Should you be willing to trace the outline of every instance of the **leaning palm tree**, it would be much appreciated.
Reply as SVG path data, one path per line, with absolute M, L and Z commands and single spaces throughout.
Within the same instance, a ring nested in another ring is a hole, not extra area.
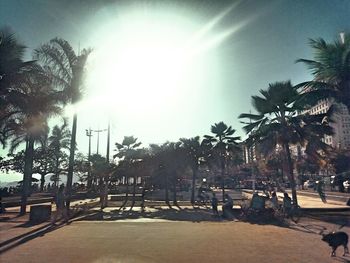
M 318 100 L 326 98 L 333 98 L 336 102 L 344 104 L 350 112 L 350 33 L 341 33 L 341 39 L 334 41 L 334 43 L 328 43 L 322 38 L 314 40 L 310 39 L 310 44 L 314 51 L 314 60 L 306 59 L 298 59 L 297 62 L 305 63 L 312 73 L 314 77 L 314 80 L 299 84 L 298 86 L 304 87 L 307 95 L 305 99 L 311 104 L 315 104 Z
M 79 101 L 82 95 L 82 91 L 83 77 L 86 65 L 87 58 L 91 52 L 91 49 L 83 49 L 80 54 L 76 54 L 70 44 L 65 40 L 58 38 L 54 38 L 48 43 L 35 50 L 34 58 L 38 59 L 44 66 L 47 72 L 52 78 L 55 85 L 60 88 L 63 102 L 68 102 L 74 105 Z M 75 149 L 76 143 L 77 121 L 77 114 L 75 111 L 73 118 L 70 146 L 70 151 L 67 180 L 67 207 L 69 208 L 70 203 L 73 174 Z
M 244 129 L 249 136 L 247 141 L 252 145 L 258 145 L 263 154 L 274 153 L 277 147 L 281 147 L 283 152 L 286 163 L 288 175 L 291 185 L 294 205 L 298 206 L 295 180 L 293 172 L 293 167 L 290 148 L 291 145 L 299 143 L 303 146 L 307 147 L 307 151 L 314 153 L 321 149 L 326 149 L 326 144 L 322 143 L 322 139 L 325 134 L 332 134 L 332 129 L 328 124 L 323 122 L 325 118 L 326 114 L 314 115 L 298 115 L 298 112 L 305 110 L 305 106 L 300 103 L 303 97 L 298 91 L 297 87 L 291 85 L 290 81 L 285 82 L 277 82 L 269 85 L 268 90 L 260 90 L 261 96 L 252 96 L 252 103 L 258 114 L 241 114 L 238 118 L 249 119 L 249 121 L 244 121 Z
M 218 158 L 220 163 L 221 176 L 222 188 L 222 199 L 224 202 L 225 188 L 225 182 L 224 178 L 227 159 L 230 152 L 241 150 L 238 145 L 238 140 L 240 140 L 240 136 L 232 136 L 236 131 L 231 126 L 227 126 L 224 122 L 219 122 L 211 126 L 211 131 L 215 136 L 209 135 L 205 135 L 204 138 L 205 138 L 204 143 L 208 145 L 212 148 L 212 156 Z

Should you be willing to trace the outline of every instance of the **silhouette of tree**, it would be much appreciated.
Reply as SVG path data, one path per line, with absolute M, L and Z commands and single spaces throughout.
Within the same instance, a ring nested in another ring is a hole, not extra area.
M 118 158 L 122 161 L 119 166 L 120 167 L 124 167 L 126 183 L 126 192 L 124 205 L 128 200 L 129 190 L 129 175 L 134 163 L 139 161 L 141 157 L 140 154 L 139 148 L 142 143 L 141 142 L 137 142 L 137 138 L 133 136 L 124 136 L 124 138 L 121 144 L 119 143 L 115 143 L 117 153 L 112 157 L 114 158 Z M 135 197 L 136 177 L 136 172 L 134 175 L 134 195 Z
M 62 150 L 69 150 L 70 144 L 71 133 L 67 127 L 67 124 L 65 120 L 61 126 L 55 125 L 52 130 L 51 136 L 48 139 L 49 143 L 49 147 L 52 153 L 53 160 L 54 182 L 55 187 L 59 181 L 59 177 L 62 170 L 62 164 L 66 162 L 66 155 L 64 151 Z
M 312 115 L 304 114 L 297 115 L 297 113 L 305 110 L 305 106 L 299 101 L 303 98 L 298 92 L 297 87 L 293 87 L 289 81 L 285 82 L 277 82 L 269 85 L 268 90 L 260 90 L 261 96 L 252 96 L 252 102 L 257 114 L 241 114 L 239 118 L 249 119 L 249 122 L 242 122 L 245 124 L 244 129 L 249 136 L 250 143 L 259 146 L 263 153 L 267 154 L 276 150 L 276 145 L 282 147 L 292 191 L 292 196 L 294 201 L 294 205 L 297 205 L 297 201 L 296 186 L 293 171 L 293 164 L 290 149 L 290 145 L 295 144 L 299 144 L 306 147 L 306 152 L 316 155 L 318 150 L 327 150 L 329 146 L 322 142 L 322 138 L 327 134 L 332 134 L 332 129 L 328 124 L 323 122 L 327 114 Z
M 7 125 L 9 119 L 13 114 L 17 112 L 14 108 L 13 102 L 16 98 L 18 92 L 21 88 L 22 82 L 28 77 L 27 73 L 31 71 L 32 61 L 24 62 L 23 58 L 26 47 L 20 43 L 9 29 L 5 28 L 1 28 L 0 31 L 0 144 L 5 147 L 11 129 Z
M 82 95 L 83 79 L 87 59 L 92 49 L 83 49 L 80 54 L 76 54 L 70 44 L 65 40 L 59 38 L 55 38 L 35 50 L 34 58 L 39 60 L 43 64 L 48 75 L 49 75 L 56 86 L 61 89 L 61 96 L 62 102 L 69 102 L 73 105 L 79 101 Z M 77 124 L 77 113 L 75 112 L 73 116 L 73 121 L 71 134 L 69 162 L 67 180 L 67 185 L 66 189 L 67 193 L 67 207 L 69 208 L 70 204 L 72 183 L 76 140 Z
M 221 176 L 222 188 L 222 199 L 224 202 L 225 188 L 225 181 L 224 179 L 225 175 L 225 171 L 227 160 L 230 152 L 239 151 L 240 149 L 237 141 L 240 140 L 240 136 L 231 136 L 236 132 L 231 126 L 227 126 L 224 122 L 219 122 L 211 126 L 211 131 L 215 136 L 207 135 L 204 136 L 204 144 L 207 144 L 211 149 L 211 157 L 217 158 L 220 163 Z
M 297 86 L 304 87 L 306 93 L 304 99 L 312 105 L 316 104 L 320 99 L 331 98 L 335 99 L 336 102 L 344 104 L 350 113 L 350 33 L 345 33 L 342 39 L 333 41 L 335 43 L 327 43 L 324 39 L 320 38 L 315 40 L 311 38 L 310 45 L 314 51 L 314 60 L 304 59 L 298 59 L 297 62 L 305 63 L 314 76 L 314 80 L 302 83 Z
M 192 171 L 192 180 L 191 199 L 191 203 L 194 204 L 195 200 L 195 188 L 197 175 L 198 173 L 199 165 L 205 161 L 210 149 L 206 143 L 200 142 L 200 138 L 201 137 L 197 136 L 192 138 L 187 139 L 185 138 L 181 138 L 180 140 L 182 143 L 181 147 L 185 148 L 185 152 L 187 157 L 187 161 Z

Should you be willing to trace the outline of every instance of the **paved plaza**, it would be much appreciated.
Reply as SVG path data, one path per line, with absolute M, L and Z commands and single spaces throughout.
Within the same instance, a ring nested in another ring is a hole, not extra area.
M 195 207 L 180 202 L 180 206 L 167 206 L 163 203 L 157 203 L 146 202 L 146 206 L 143 210 L 140 206 L 120 208 L 119 202 L 109 202 L 109 206 L 102 211 L 98 208 L 97 199 L 78 201 L 73 204 L 84 204 L 89 208 L 72 219 L 69 224 L 60 223 L 52 226 L 49 221 L 38 224 L 30 224 L 28 214 L 24 216 L 18 216 L 19 207 L 10 208 L 6 213 L 0 215 L 0 263 L 25 262 L 42 263 L 51 262 L 90 262 L 94 263 L 169 262 L 287 262 L 295 263 L 310 262 L 350 262 L 350 255 L 343 257 L 343 249 L 339 247 L 335 258 L 330 258 L 330 249 L 327 244 L 321 241 L 321 232 L 334 231 L 340 229 L 350 234 L 350 209 L 341 201 L 331 200 L 326 204 L 322 203 L 317 197 L 299 195 L 299 199 L 301 205 L 306 208 L 305 216 L 296 224 L 292 222 L 288 225 L 278 224 L 271 222 L 250 223 L 237 220 L 228 221 L 212 216 L 210 207 Z
M 2 263 L 9 262 L 78 262 L 109 263 L 153 262 L 293 262 L 350 262 L 350 257 L 341 257 L 343 251 L 339 248 L 337 258 L 330 258 L 328 245 L 320 240 L 321 236 L 315 233 L 323 229 L 324 225 L 316 221 L 304 221 L 300 226 L 289 229 L 271 225 L 258 225 L 240 222 L 172 222 L 160 220 L 149 221 L 145 220 L 133 220 L 135 221 L 99 222 L 78 221 L 62 227 L 58 226 L 35 238 L 4 252 L 0 257 Z M 346 226 L 344 230 L 350 234 L 350 229 Z

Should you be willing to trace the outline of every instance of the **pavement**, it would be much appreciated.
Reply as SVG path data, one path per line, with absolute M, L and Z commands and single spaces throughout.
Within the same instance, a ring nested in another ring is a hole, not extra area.
M 295 224 L 287 226 L 271 223 L 254 224 L 246 222 L 226 221 L 211 215 L 210 207 L 201 206 L 193 207 L 187 202 L 179 202 L 179 206 L 167 206 L 163 202 L 147 201 L 143 210 L 140 206 L 120 208 L 121 202 L 109 202 L 109 207 L 101 211 L 97 204 L 97 199 L 91 199 L 76 201 L 72 205 L 77 207 L 75 217 L 67 224 L 60 222 L 56 225 L 46 222 L 35 224 L 29 223 L 29 215 L 18 216 L 19 207 L 8 208 L 7 212 L 0 215 L 0 262 L 77 262 L 211 262 L 215 260 L 221 262 L 350 262 L 350 257 L 340 257 L 342 250 L 338 249 L 338 257 L 331 259 L 329 255 L 330 251 L 328 245 L 320 241 L 320 232 L 341 229 L 350 235 L 350 210 L 339 211 L 339 207 L 344 208 L 344 204 L 339 201 L 330 201 L 326 204 L 322 203 L 318 198 L 310 196 L 300 196 L 299 201 L 302 207 L 316 208 L 321 206 L 327 208 L 321 213 L 311 214 Z
M 315 262 L 350 262 L 350 256 L 342 257 L 342 248 L 338 248 L 337 257 L 330 258 L 330 249 L 327 244 L 321 241 L 320 232 L 340 228 L 335 224 L 307 218 L 297 224 L 288 227 L 266 224 L 255 224 L 233 221 L 175 221 L 160 219 L 131 219 L 108 221 L 90 220 L 81 218 L 68 224 L 60 224 L 56 226 L 49 226 L 45 223 L 33 229 L 29 226 L 13 226 L 5 231 L 19 231 L 18 229 L 27 227 L 30 232 L 9 243 L 2 241 L 0 245 L 0 263 L 21 262 L 45 263 L 50 262 L 87 262 L 98 263 L 165 262 L 257 262 L 261 263 L 274 262 L 310 263 Z M 350 226 L 346 226 L 341 229 L 350 235 Z M 25 218 L 21 218 L 24 224 Z

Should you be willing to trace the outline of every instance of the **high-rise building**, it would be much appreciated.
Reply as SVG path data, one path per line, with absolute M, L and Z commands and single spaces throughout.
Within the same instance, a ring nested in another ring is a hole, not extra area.
M 332 136 L 325 136 L 324 141 L 326 143 L 334 148 L 343 149 L 350 149 L 350 115 L 347 108 L 341 104 L 336 104 L 336 112 L 332 118 L 334 122 L 329 125 L 333 127 L 334 133 Z M 328 110 L 334 103 L 332 99 L 322 99 L 314 106 L 304 112 L 311 114 L 319 114 L 326 113 Z

